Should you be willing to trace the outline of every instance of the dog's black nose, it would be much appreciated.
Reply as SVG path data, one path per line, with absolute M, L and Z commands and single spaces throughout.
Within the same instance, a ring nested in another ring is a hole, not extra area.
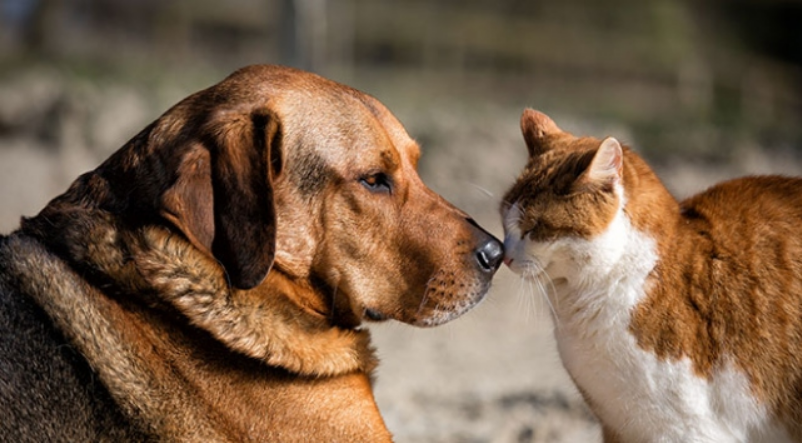
M 504 256 L 504 252 L 502 244 L 497 240 L 492 237 L 484 243 L 480 245 L 476 252 L 476 257 L 479 264 L 484 271 L 491 272 L 495 272 L 500 265 Z

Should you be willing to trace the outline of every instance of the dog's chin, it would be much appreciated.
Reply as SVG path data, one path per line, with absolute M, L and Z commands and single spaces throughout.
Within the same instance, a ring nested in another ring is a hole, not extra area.
M 366 321 L 377 323 L 392 320 L 418 327 L 426 328 L 439 326 L 454 320 L 460 317 L 480 303 L 483 297 L 476 301 L 459 305 L 448 309 L 439 309 L 426 315 L 417 314 L 413 316 L 386 314 L 379 310 L 371 308 L 364 308 L 362 317 Z
M 456 308 L 449 310 L 442 310 L 434 312 L 424 317 L 414 319 L 405 323 L 407 323 L 417 327 L 428 328 L 442 325 L 457 319 L 471 309 L 476 306 L 476 303 L 472 303 L 465 306 Z

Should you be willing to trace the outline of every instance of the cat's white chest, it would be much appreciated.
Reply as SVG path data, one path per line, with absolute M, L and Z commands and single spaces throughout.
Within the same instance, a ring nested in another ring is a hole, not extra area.
M 610 324 L 608 329 L 598 328 L 593 338 L 570 331 L 564 326 L 556 332 L 559 352 L 566 368 L 589 399 L 594 410 L 607 425 L 613 428 L 628 442 L 792 442 L 782 430 L 772 428 L 768 421 L 767 411 L 751 396 L 747 378 L 732 365 L 727 364 L 710 380 L 695 375 L 690 360 L 661 361 L 654 354 L 639 349 L 633 336 L 619 325 Z
M 625 442 L 777 442 L 790 441 L 782 432 L 776 433 L 769 425 L 767 411 L 751 394 L 747 378 L 733 365 L 725 363 L 708 379 L 695 374 L 690 359 L 660 360 L 654 353 L 640 348 L 629 326 L 632 309 L 646 296 L 644 289 L 646 278 L 656 261 L 652 242 L 633 233 L 626 223 L 617 235 L 627 238 L 601 238 L 597 240 L 621 242 L 628 245 L 626 252 L 614 259 L 627 271 L 618 275 L 605 271 L 604 277 L 593 278 L 594 269 L 605 268 L 610 260 L 600 259 L 600 265 L 589 264 L 584 267 L 585 274 L 575 276 L 575 281 L 585 282 L 577 286 L 561 285 L 553 296 L 556 318 L 555 334 L 563 364 L 590 401 L 592 407 L 606 425 L 616 430 Z

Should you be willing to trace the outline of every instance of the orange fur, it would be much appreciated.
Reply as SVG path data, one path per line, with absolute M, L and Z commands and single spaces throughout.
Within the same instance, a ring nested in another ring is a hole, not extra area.
M 565 239 L 589 246 L 610 230 L 620 208 L 633 233 L 653 243 L 656 261 L 640 287 L 633 289 L 640 297 L 630 311 L 610 313 L 630 320 L 620 324 L 611 319 L 608 328 L 620 328 L 630 334 L 639 350 L 630 347 L 626 352 L 652 354 L 664 366 L 689 362 L 691 370 L 683 380 L 697 379 L 713 387 L 729 368 L 748 382 L 747 392 L 722 393 L 755 405 L 755 412 L 745 413 L 751 420 L 765 410 L 769 416 L 749 424 L 743 435 L 777 425 L 795 441 L 802 441 L 802 237 L 798 234 L 802 215 L 802 179 L 775 176 L 747 177 L 722 183 L 679 203 L 639 156 L 613 139 L 599 140 L 565 133 L 546 115 L 527 109 L 521 123 L 530 156 L 526 168 L 505 196 L 502 211 L 510 222 L 506 228 L 542 245 Z M 607 403 L 618 401 L 573 373 L 582 371 L 580 362 L 572 362 L 569 368 L 591 407 L 603 422 L 605 442 L 636 441 L 637 417 L 621 417 L 610 411 L 626 410 L 625 404 L 612 407 Z M 590 305 L 589 296 L 564 290 L 554 304 L 569 303 L 574 313 L 596 309 L 603 313 L 605 305 L 618 306 L 624 283 L 611 282 L 609 288 L 597 288 L 604 296 Z M 588 314 L 578 332 L 571 332 L 570 314 L 566 314 L 568 326 L 557 328 L 558 341 L 562 340 L 566 355 L 573 357 L 578 342 L 587 343 L 588 349 L 595 347 L 593 325 L 603 314 Z M 609 367 L 632 372 L 637 379 L 640 357 L 633 357 L 629 363 L 611 363 Z M 716 433 L 690 418 L 683 426 Z M 654 398 L 654 409 L 682 403 Z M 707 399 L 708 392 L 690 390 L 679 394 Z M 626 270 L 594 271 L 604 281 L 606 273 L 626 274 Z M 633 383 L 623 389 L 644 389 L 642 396 L 658 395 Z M 508 252 L 508 265 L 526 257 Z M 599 349 L 599 358 L 624 359 L 625 355 L 607 355 Z M 521 211 L 517 218 L 507 213 L 513 205 Z M 573 281 L 554 282 L 558 287 L 572 287 Z M 679 369 L 666 369 L 668 381 Z M 508 236 L 507 246 L 522 244 Z M 627 371 L 607 377 L 627 377 Z M 718 396 L 709 406 L 715 412 Z M 648 439 L 661 440 L 661 435 L 650 435 Z M 581 273 L 570 278 L 585 279 Z

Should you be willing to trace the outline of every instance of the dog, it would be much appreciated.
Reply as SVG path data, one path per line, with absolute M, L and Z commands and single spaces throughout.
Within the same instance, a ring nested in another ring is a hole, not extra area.
M 0 241 L 0 441 L 166 441 L 391 442 L 372 394 L 372 373 L 377 363 L 364 322 L 392 319 L 417 326 L 436 326 L 458 317 L 482 300 L 503 257 L 502 244 L 465 214 L 425 186 L 415 171 L 421 151 L 398 121 L 376 98 L 313 74 L 285 67 L 253 66 L 240 69 L 216 85 L 185 98 L 142 131 L 96 169 L 79 177 L 65 193 L 53 199 L 36 217 L 23 218 L 19 228 Z

